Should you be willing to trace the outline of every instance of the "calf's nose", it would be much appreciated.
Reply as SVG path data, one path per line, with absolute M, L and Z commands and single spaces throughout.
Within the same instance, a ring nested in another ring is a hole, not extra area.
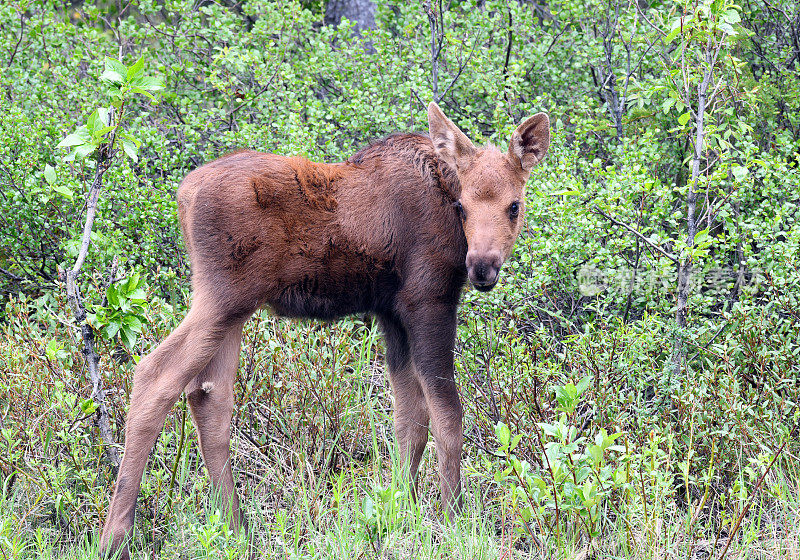
M 503 262 L 502 255 L 496 251 L 492 251 L 484 253 L 479 253 L 476 251 L 469 251 L 466 258 L 466 266 L 468 274 L 468 278 L 475 288 L 481 291 L 489 291 L 496 283 L 499 276 L 499 272 Z

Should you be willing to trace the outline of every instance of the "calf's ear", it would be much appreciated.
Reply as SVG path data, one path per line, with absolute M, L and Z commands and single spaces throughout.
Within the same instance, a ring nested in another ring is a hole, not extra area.
M 471 157 L 477 150 L 468 137 L 449 119 L 445 116 L 436 103 L 431 102 L 428 107 L 428 119 L 430 136 L 437 154 L 442 160 L 455 169 L 465 166 Z
M 542 160 L 548 149 L 550 142 L 550 132 L 549 117 L 544 113 L 539 113 L 523 121 L 512 135 L 509 150 L 509 155 L 514 162 L 518 163 L 524 172 L 529 172 L 534 166 Z

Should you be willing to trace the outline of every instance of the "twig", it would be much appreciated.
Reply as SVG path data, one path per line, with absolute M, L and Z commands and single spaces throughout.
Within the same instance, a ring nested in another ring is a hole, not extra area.
M 423 108 L 426 108 L 427 106 L 422 100 L 413 87 L 411 87 L 410 90 L 413 93 L 417 100 Z
M 545 447 L 538 429 L 534 430 L 535 435 L 536 434 L 539 445 L 547 466 L 547 469 L 551 479 L 553 490 L 554 503 L 556 514 L 554 524 L 557 538 L 560 543 L 560 509 L 558 499 L 558 490 L 556 481 L 554 477 L 553 470 Z M 551 526 L 551 532 L 553 527 Z
M 99 370 L 99 356 L 95 353 L 94 332 L 86 320 L 86 312 L 78 283 L 80 272 L 88 253 L 92 229 L 96 214 L 99 193 L 103 186 L 103 176 L 110 166 L 115 154 L 114 145 L 119 124 L 124 108 L 124 103 L 116 116 L 116 125 L 110 135 L 109 142 L 100 146 L 98 152 L 96 172 L 87 197 L 87 208 L 79 254 L 73 267 L 66 272 L 67 301 L 72 309 L 76 324 L 80 327 L 83 344 L 82 352 L 86 363 L 92 387 L 91 397 L 96 406 L 98 432 L 103 443 L 106 456 L 114 471 L 119 467 L 120 460 L 110 423 L 109 413 L 106 403 L 102 376 Z M 112 269 L 115 275 L 115 269 L 112 263 Z
M 513 43 L 512 11 L 507 5 L 508 22 L 506 51 L 503 69 L 504 91 L 504 98 L 508 106 L 509 112 L 510 114 L 510 104 L 508 90 L 508 71 Z
M 693 361 L 702 351 L 707 349 L 714 341 L 724 330 L 730 323 L 726 320 L 719 328 L 715 334 L 691 357 L 689 361 Z
M 439 26 L 435 11 L 430 1 L 423 2 L 423 8 L 426 13 L 429 20 L 431 35 L 431 66 L 432 92 L 433 102 L 438 103 L 441 98 L 438 94 L 438 59 L 441 52 L 443 41 L 440 37 L 437 49 L 437 34 L 441 34 L 442 30 Z
M 286 59 L 286 50 L 288 46 L 288 43 L 286 43 L 282 52 L 280 61 L 276 65 L 275 70 L 265 85 L 248 100 L 244 101 L 228 112 L 226 117 L 230 117 L 243 107 L 252 103 L 257 98 L 269 89 L 279 72 L 283 63 Z M 279 41 L 283 38 L 284 27 L 282 27 L 279 33 Z
M 19 281 L 23 280 L 23 278 L 14 274 L 11 272 L 1 267 L 0 268 L 0 273 L 4 274 L 9 277 L 13 280 L 15 281 Z
M 20 25 L 21 25 L 19 38 L 18 39 L 11 54 L 8 62 L 6 66 L 9 69 L 16 56 L 19 47 L 25 34 L 24 32 L 25 18 L 25 12 L 21 10 L 20 15 Z
M 667 252 L 657 244 L 655 244 L 641 233 L 625 223 L 620 221 L 599 209 L 600 208 L 594 205 L 593 210 L 594 212 L 601 215 L 610 221 L 615 225 L 622 227 L 635 235 L 646 244 L 650 247 L 654 249 L 674 263 L 678 264 L 678 258 Z
M 563 25 L 556 35 L 555 35 L 545 51 L 542 55 L 542 57 L 549 55 L 552 49 L 555 45 L 558 39 L 565 33 L 568 28 L 568 25 Z
M 750 498 L 738 517 L 734 526 L 720 555 L 717 560 L 723 560 L 734 537 L 737 532 L 744 517 L 749 510 L 762 483 L 774 464 L 780 456 L 788 441 L 793 438 L 790 437 L 785 439 L 772 460 L 758 480 L 751 494 Z
M 471 50 L 467 58 L 463 63 L 459 62 L 459 70 L 453 78 L 439 97 L 440 100 L 445 97 L 452 87 L 460 77 L 464 70 L 471 60 L 474 54 L 477 43 L 480 37 L 476 37 Z

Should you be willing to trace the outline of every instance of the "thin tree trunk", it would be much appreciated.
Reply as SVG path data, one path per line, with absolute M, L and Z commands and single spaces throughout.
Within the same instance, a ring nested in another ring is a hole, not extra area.
M 713 63 L 705 71 L 702 82 L 698 85 L 698 102 L 695 121 L 696 126 L 692 164 L 692 175 L 687 198 L 687 235 L 686 244 L 689 251 L 693 248 L 697 231 L 696 216 L 697 190 L 700 171 L 700 163 L 705 143 L 705 136 L 704 121 L 708 91 L 713 71 Z M 692 257 L 688 255 L 681 259 L 678 269 L 676 320 L 678 328 L 674 343 L 672 360 L 674 374 L 679 374 L 685 357 L 684 336 L 683 330 L 687 325 L 687 309 L 692 277 Z M 706 55 L 710 58 L 710 52 Z
M 86 312 L 79 286 L 80 272 L 88 253 L 91 233 L 96 214 L 99 195 L 103 185 L 103 176 L 110 166 L 113 155 L 112 149 L 113 135 L 111 144 L 99 147 L 96 173 L 87 198 L 87 208 L 79 254 L 73 267 L 66 272 L 67 299 L 72 311 L 76 324 L 80 326 L 83 347 L 82 351 L 86 364 L 92 388 L 91 397 L 96 406 L 96 423 L 106 457 L 114 470 L 118 468 L 120 460 L 110 423 L 109 413 L 106 403 L 102 376 L 99 366 L 99 357 L 95 351 L 94 332 L 86 320 Z
M 441 19 L 441 5 L 437 16 L 437 10 L 430 1 L 423 2 L 423 8 L 428 16 L 431 34 L 431 45 L 430 49 L 431 65 L 431 84 L 433 101 L 438 104 L 441 99 L 439 94 L 438 81 L 438 59 L 441 52 L 443 28 L 440 28 L 438 16 Z

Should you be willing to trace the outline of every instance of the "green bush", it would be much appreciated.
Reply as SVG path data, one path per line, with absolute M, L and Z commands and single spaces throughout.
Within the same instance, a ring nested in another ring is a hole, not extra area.
M 497 288 L 487 295 L 466 289 L 459 317 L 456 369 L 465 411 L 467 515 L 452 535 L 433 522 L 437 481 L 432 459 L 423 461 L 418 505 L 411 504 L 392 447 L 391 408 L 378 329 L 369 319 L 353 318 L 331 325 L 286 321 L 260 312 L 245 330 L 234 427 L 233 465 L 267 557 L 528 557 L 573 558 L 585 550 L 600 557 L 718 556 L 725 541 L 758 557 L 785 557 L 797 536 L 797 418 L 799 358 L 800 79 L 792 62 L 792 29 L 770 5 L 669 1 L 634 4 L 561 0 L 544 5 L 500 0 L 430 3 L 434 12 L 444 7 L 437 83 L 432 75 L 431 32 L 425 3 L 377 1 L 376 28 L 354 37 L 351 27 L 324 24 L 324 2 L 206 2 L 137 0 L 126 7 L 109 2 L 19 1 L 0 5 L 0 290 L 0 431 L 0 552 L 8 557 L 84 557 L 92 548 L 91 533 L 105 515 L 112 477 L 95 424 L 96 406 L 64 291 L 63 271 L 75 263 L 97 156 L 110 131 L 106 111 L 126 98 L 124 152 L 106 172 L 81 286 L 91 316 L 115 441 L 121 442 L 134 362 L 166 336 L 187 311 L 190 269 L 180 240 L 174 192 L 189 170 L 240 147 L 340 162 L 371 140 L 397 130 L 427 130 L 425 104 L 433 98 L 476 141 L 504 146 L 520 118 L 545 109 L 553 122 L 551 149 L 528 183 L 526 225 Z M 244 548 L 211 503 L 203 519 L 207 486 L 184 402 L 171 413 L 148 467 L 137 515 L 137 549 L 161 556 L 235 557 Z M 692 61 L 686 75 L 699 76 L 703 61 L 691 57 L 727 25 L 716 71 L 718 97 L 708 111 L 697 210 L 699 236 L 687 244 L 686 227 L 694 119 L 680 87 L 680 51 Z M 691 255 L 693 271 L 686 328 L 675 324 L 677 261 Z M 756 491 L 756 485 L 784 440 L 784 452 Z M 156 104 L 150 98 L 155 86 L 144 74 L 165 82 Z M 60 145 L 85 152 L 73 160 Z M 627 96 L 618 119 L 614 99 Z

